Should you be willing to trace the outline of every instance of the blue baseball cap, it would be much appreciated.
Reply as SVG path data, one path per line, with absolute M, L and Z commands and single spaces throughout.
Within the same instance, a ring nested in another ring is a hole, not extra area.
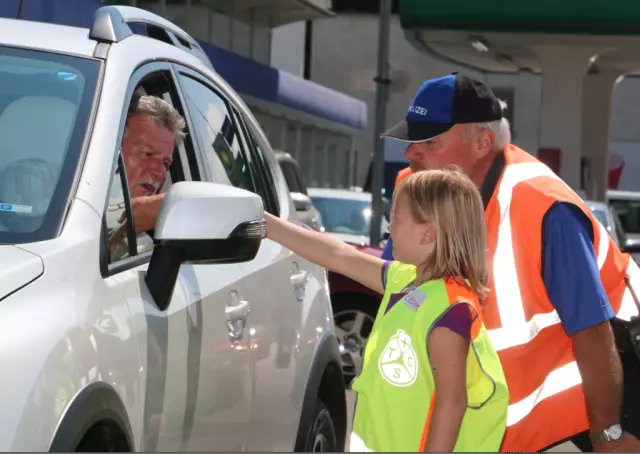
M 429 141 L 449 130 L 456 124 L 471 123 L 481 123 L 499 120 L 503 117 L 501 104 L 490 88 L 482 82 L 454 72 L 447 76 L 426 80 L 418 91 L 409 108 L 405 119 L 385 132 L 382 137 L 390 138 L 413 143 Z

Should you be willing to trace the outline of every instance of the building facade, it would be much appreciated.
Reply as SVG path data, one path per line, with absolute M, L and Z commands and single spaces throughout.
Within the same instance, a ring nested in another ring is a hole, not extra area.
M 413 96 L 424 80 L 458 71 L 482 80 L 494 89 L 497 95 L 508 103 L 507 116 L 512 123 L 513 142 L 535 155 L 539 149 L 547 146 L 541 138 L 541 122 L 543 75 L 523 68 L 517 73 L 482 71 L 456 62 L 433 52 L 411 39 L 403 29 L 397 13 L 397 1 L 394 1 L 391 23 L 389 62 L 391 83 L 386 115 L 388 126 L 402 119 Z M 332 9 L 337 16 L 332 21 L 315 21 L 313 25 L 311 59 L 311 79 L 318 83 L 344 92 L 366 102 L 368 115 L 367 126 L 356 142 L 357 155 L 357 178 L 361 185 L 366 178 L 374 146 L 375 84 L 373 80 L 376 74 L 379 19 L 378 3 L 361 0 L 333 0 Z M 640 184 L 635 185 L 635 176 L 640 170 L 640 78 L 628 76 L 618 82 L 613 93 L 611 104 L 600 108 L 611 110 L 610 125 L 610 167 L 616 167 L 622 160 L 627 168 L 620 183 L 620 188 L 640 191 Z M 389 143 L 387 149 L 387 161 L 399 161 L 398 168 L 403 166 L 403 145 Z M 448 50 L 451 56 L 455 55 L 456 49 L 449 46 Z M 437 48 L 440 43 L 430 42 L 430 48 Z

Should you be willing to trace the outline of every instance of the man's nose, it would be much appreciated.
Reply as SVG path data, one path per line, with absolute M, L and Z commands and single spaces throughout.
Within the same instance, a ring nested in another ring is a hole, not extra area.
M 166 168 L 163 162 L 154 162 L 151 167 L 150 172 L 153 177 L 158 180 L 162 180 L 165 178 L 166 174 Z
M 409 145 L 406 149 L 404 154 L 405 158 L 409 161 L 413 161 L 417 158 L 418 158 L 420 154 L 418 150 L 417 144 L 409 144 Z

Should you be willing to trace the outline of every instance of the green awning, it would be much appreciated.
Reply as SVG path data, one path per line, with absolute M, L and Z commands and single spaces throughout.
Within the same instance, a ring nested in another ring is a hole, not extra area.
M 640 0 L 601 0 L 597 1 L 581 0 L 446 0 L 442 1 L 424 0 L 399 0 L 399 13 L 402 25 L 405 30 L 436 29 L 470 30 L 504 32 L 529 32 L 623 35 L 640 34 Z

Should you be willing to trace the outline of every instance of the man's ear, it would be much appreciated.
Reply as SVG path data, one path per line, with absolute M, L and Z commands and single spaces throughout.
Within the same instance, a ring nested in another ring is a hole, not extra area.
M 478 136 L 477 140 L 478 148 L 481 150 L 492 150 L 494 143 L 495 139 L 493 131 L 489 129 L 484 129 Z

